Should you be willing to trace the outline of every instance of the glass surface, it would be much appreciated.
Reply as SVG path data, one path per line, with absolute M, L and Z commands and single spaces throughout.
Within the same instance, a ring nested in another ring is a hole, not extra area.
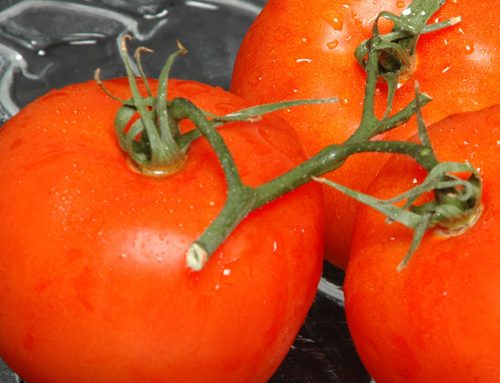
M 121 35 L 128 33 L 136 39 L 130 44 L 132 49 L 140 45 L 152 48 L 157 54 L 144 55 L 143 62 L 147 73 L 154 76 L 159 72 L 166 55 L 176 49 L 176 38 L 191 52 L 179 60 L 174 67 L 173 77 L 192 79 L 228 88 L 235 55 L 245 32 L 264 4 L 266 0 L 175 0 L 169 1 L 147 0 L 136 1 L 118 0 L 89 0 L 77 2 L 38 0 L 10 1 L 0 0 L 0 125 L 25 105 L 52 88 L 91 79 L 95 68 L 101 67 L 102 78 L 124 76 L 124 71 L 117 50 Z M 308 318 L 287 357 L 270 382 L 366 383 L 370 381 L 356 354 L 345 321 L 340 286 L 343 276 L 340 271 L 325 264 L 325 272 L 319 291 Z M 0 383 L 12 383 L 21 380 L 0 361 Z

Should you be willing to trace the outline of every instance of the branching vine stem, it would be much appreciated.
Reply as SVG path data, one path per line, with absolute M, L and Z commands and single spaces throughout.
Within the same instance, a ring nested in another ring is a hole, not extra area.
M 157 96 L 153 97 L 139 59 L 141 48 L 136 51 L 139 75 L 145 84 L 147 96 L 141 96 L 128 56 L 125 37 L 120 51 L 125 64 L 133 96 L 131 100 L 118 100 L 124 104 L 118 113 L 115 123 L 121 146 L 138 165 L 138 169 L 175 168 L 181 166 L 186 152 L 192 141 L 203 135 L 213 148 L 223 169 L 228 190 L 225 204 L 218 215 L 189 249 L 186 256 L 187 264 L 192 270 L 201 270 L 210 257 L 235 228 L 250 212 L 291 191 L 313 180 L 330 183 L 318 177 L 340 167 L 350 155 L 366 152 L 397 153 L 411 157 L 427 170 L 432 179 L 400 197 L 408 199 L 404 209 L 393 207 L 390 201 L 375 201 L 373 198 L 332 183 L 330 185 L 380 210 L 392 219 L 399 220 L 415 229 L 415 239 L 411 251 L 415 249 L 428 226 L 439 222 L 460 219 L 475 205 L 480 195 L 480 189 L 477 173 L 471 179 L 474 186 L 446 172 L 461 171 L 475 172 L 470 166 L 442 165 L 438 161 L 431 146 L 420 112 L 421 107 L 431 101 L 430 97 L 416 88 L 416 98 L 400 111 L 392 114 L 392 105 L 397 83 L 402 75 L 408 74 L 413 59 L 418 35 L 452 25 L 457 22 L 458 18 L 426 26 L 428 19 L 443 5 L 443 0 L 414 0 L 400 17 L 383 11 L 374 24 L 372 38 L 362 43 L 356 52 L 356 57 L 367 73 L 363 111 L 359 128 L 343 144 L 332 144 L 289 171 L 258 187 L 250 187 L 243 182 L 230 152 L 217 128 L 228 121 L 253 121 L 265 113 L 297 105 L 336 102 L 336 99 L 289 101 L 244 109 L 224 116 L 218 116 L 205 112 L 188 100 L 179 97 L 167 102 L 168 75 L 175 57 L 186 52 L 180 43 L 178 51 L 169 57 L 160 76 Z M 420 143 L 371 140 L 376 136 L 396 127 L 410 119 L 417 114 Z M 387 107 L 384 116 L 378 119 L 374 112 L 375 93 L 380 77 L 388 83 Z M 428 192 L 430 188 L 436 192 L 436 201 L 445 201 L 445 204 L 434 202 L 415 208 L 413 203 L 421 193 Z M 384 17 L 394 22 L 394 30 L 382 36 L 378 29 L 378 19 Z M 182 134 L 178 127 L 184 118 L 193 121 L 196 129 Z M 114 97 L 103 85 L 96 71 L 96 80 L 106 93 Z M 132 120 L 138 113 L 139 119 Z

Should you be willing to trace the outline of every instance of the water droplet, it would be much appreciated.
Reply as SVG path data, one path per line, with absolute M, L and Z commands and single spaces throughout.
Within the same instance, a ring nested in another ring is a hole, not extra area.
M 259 71 L 254 71 L 249 77 L 249 81 L 250 85 L 255 86 L 259 84 L 259 83 L 262 79 L 262 73 Z
M 333 40 L 327 43 L 327 45 L 328 49 L 332 49 L 332 50 L 336 48 L 339 44 L 339 42 L 336 38 L 335 40 Z
M 343 16 L 341 15 L 336 15 L 331 19 L 330 24 L 335 30 L 340 31 L 343 29 Z
M 223 271 L 223 275 L 225 276 L 229 276 L 231 274 L 231 270 L 229 269 L 224 269 Z
M 471 54 L 475 51 L 474 47 L 474 43 L 470 41 L 466 41 L 465 44 L 466 55 L 467 54 Z
M 305 62 L 306 63 L 311 63 L 312 61 L 312 59 L 308 58 L 300 58 L 296 59 L 296 61 L 297 63 L 301 63 Z

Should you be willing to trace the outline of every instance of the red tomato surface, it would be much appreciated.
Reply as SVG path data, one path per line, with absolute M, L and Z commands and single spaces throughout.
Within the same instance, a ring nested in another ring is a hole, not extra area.
M 410 230 L 399 224 L 388 225 L 382 215 L 369 208 L 361 208 L 354 229 L 353 246 L 345 283 L 346 313 L 353 340 L 363 362 L 377 383 L 459 383 L 468 382 L 495 383 L 500 381 L 500 236 L 500 196 L 498 192 L 500 185 L 500 105 L 477 112 L 454 115 L 430 127 L 430 134 L 440 160 L 469 161 L 479 170 L 484 183 L 483 212 L 476 224 L 460 236 L 446 236 L 436 231 L 429 232 L 405 269 L 399 272 L 395 269 L 408 250 L 412 234 Z M 369 193 L 385 199 L 415 185 L 413 179 L 422 180 L 426 174 L 416 163 L 403 156 L 390 159 L 370 188 Z
M 266 382 L 287 353 L 312 302 L 321 272 L 323 243 L 321 190 L 315 185 L 307 185 L 251 214 L 219 249 L 202 272 L 189 271 L 184 256 L 189 245 L 207 226 L 221 208 L 226 196 L 224 176 L 213 151 L 204 139 L 196 140 L 190 149 L 187 162 L 181 171 L 163 179 L 147 177 L 131 170 L 114 134 L 113 121 L 119 103 L 106 96 L 93 81 L 49 92 L 12 118 L 0 131 L 0 166 L 2 173 L 0 194 L 0 356 L 30 383 Z M 305 157 L 292 130 L 281 120 L 271 117 L 255 123 L 232 123 L 220 129 L 233 154 L 244 181 L 251 185 L 258 185 L 285 171 Z M 171 80 L 168 95 L 186 97 L 210 112 L 222 114 L 247 106 L 241 99 L 220 89 L 192 82 Z M 128 97 L 128 86 L 125 80 L 113 80 L 106 84 L 116 96 Z
M 232 82 L 232 90 L 252 103 L 264 103 L 287 99 L 340 97 L 341 103 L 293 108 L 279 113 L 296 129 L 310 155 L 329 144 L 342 142 L 351 135 L 360 122 L 364 92 L 365 74 L 355 59 L 354 51 L 361 42 L 371 36 L 372 23 L 379 12 L 386 10 L 398 14 L 411 2 L 407 0 L 340 1 L 324 0 L 309 1 L 297 0 L 270 0 L 252 26 L 245 38 L 237 57 Z M 417 61 L 414 76 L 399 89 L 394 110 L 398 110 L 414 97 L 414 80 L 418 80 L 423 91 L 431 95 L 436 100 L 425 108 L 425 117 L 428 123 L 436 122 L 450 114 L 480 109 L 496 103 L 500 98 L 500 65 L 498 57 L 498 38 L 499 18 L 490 1 L 449 0 L 431 20 L 443 21 L 455 16 L 463 16 L 463 21 L 459 25 L 437 32 L 422 36 L 417 47 Z M 326 221 L 326 258 L 341 267 L 347 264 L 350 239 L 357 203 L 345 196 L 325 187 Z M 355 189 L 363 190 L 370 182 L 387 157 L 378 155 L 361 155 L 351 159 L 329 178 Z M 413 122 L 405 129 L 385 135 L 386 139 L 406 139 L 416 130 Z M 385 106 L 386 89 L 381 86 L 376 107 L 377 115 L 381 116 Z M 382 30 L 387 30 L 388 22 L 381 23 Z

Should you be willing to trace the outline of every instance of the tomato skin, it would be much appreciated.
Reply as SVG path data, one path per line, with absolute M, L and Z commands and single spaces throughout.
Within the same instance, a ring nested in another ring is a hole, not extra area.
M 500 260 L 499 256 L 500 200 L 498 196 L 500 151 L 500 105 L 476 112 L 454 115 L 430 127 L 431 139 L 441 160 L 468 160 L 479 170 L 484 183 L 483 212 L 477 223 L 460 236 L 446 237 L 435 231 L 428 233 L 405 269 L 398 273 L 395 269 L 408 250 L 412 233 L 400 224 L 386 224 L 383 216 L 368 208 L 360 209 L 353 235 L 353 245 L 344 288 L 347 320 L 355 345 L 364 364 L 377 383 L 396 383 L 471 382 L 492 383 L 500 381 L 500 367 L 498 360 L 500 345 Z M 414 179 L 422 180 L 426 173 L 413 162 L 402 156 L 390 159 L 368 191 L 381 198 L 386 198 L 412 186 Z
M 384 10 L 399 14 L 410 2 L 406 0 L 342 1 L 320 0 L 309 2 L 298 0 L 270 0 L 250 29 L 243 42 L 236 60 L 231 90 L 254 104 L 289 99 L 340 97 L 341 103 L 295 108 L 279 113 L 296 129 L 309 154 L 314 154 L 329 144 L 342 142 L 350 136 L 359 124 L 361 118 L 365 79 L 365 73 L 356 61 L 354 51 L 361 42 L 371 36 L 372 24 L 377 14 Z M 425 107 L 425 116 L 428 123 L 435 123 L 450 114 L 481 109 L 497 102 L 500 98 L 500 88 L 495 85 L 500 77 L 498 57 L 498 39 L 494 31 L 498 29 L 498 18 L 488 1 L 470 2 L 459 0 L 447 2 L 432 19 L 444 20 L 461 15 L 464 21 L 454 27 L 421 36 L 417 48 L 416 72 L 398 91 L 394 107 L 396 112 L 414 98 L 414 79 L 420 83 L 421 90 L 432 96 L 435 101 Z M 346 267 L 351 233 L 358 204 L 347 197 L 325 187 L 326 223 L 326 257 L 336 265 Z M 365 190 L 386 158 L 380 155 L 359 155 L 327 177 L 357 190 Z M 381 136 L 388 139 L 406 139 L 416 131 L 414 121 L 406 127 Z M 385 107 L 386 88 L 380 87 L 375 109 L 377 115 L 381 116 Z M 381 22 L 381 31 L 388 30 L 388 23 Z
M 321 190 L 314 184 L 307 185 L 251 214 L 221 247 L 201 272 L 192 272 L 186 267 L 185 254 L 190 244 L 207 226 L 221 208 L 226 196 L 224 176 L 213 151 L 204 139 L 196 140 L 190 149 L 187 162 L 181 171 L 164 179 L 155 179 L 131 171 L 114 135 L 113 120 L 119 104 L 104 94 L 94 82 L 88 82 L 52 91 L 27 107 L 5 125 L 0 132 L 0 164 L 4 180 L 0 184 L 0 239 L 2 246 L 0 259 L 0 356 L 29 383 L 212 382 L 266 382 L 289 350 L 312 302 L 321 272 L 323 241 Z M 256 123 L 235 123 L 220 128 L 245 182 L 256 186 L 287 170 L 305 157 L 292 130 L 280 119 L 270 117 Z M 192 82 L 170 80 L 169 95 L 186 97 L 212 113 L 226 113 L 247 105 L 239 98 L 220 89 Z M 128 97 L 127 81 L 113 80 L 106 84 L 118 97 Z

